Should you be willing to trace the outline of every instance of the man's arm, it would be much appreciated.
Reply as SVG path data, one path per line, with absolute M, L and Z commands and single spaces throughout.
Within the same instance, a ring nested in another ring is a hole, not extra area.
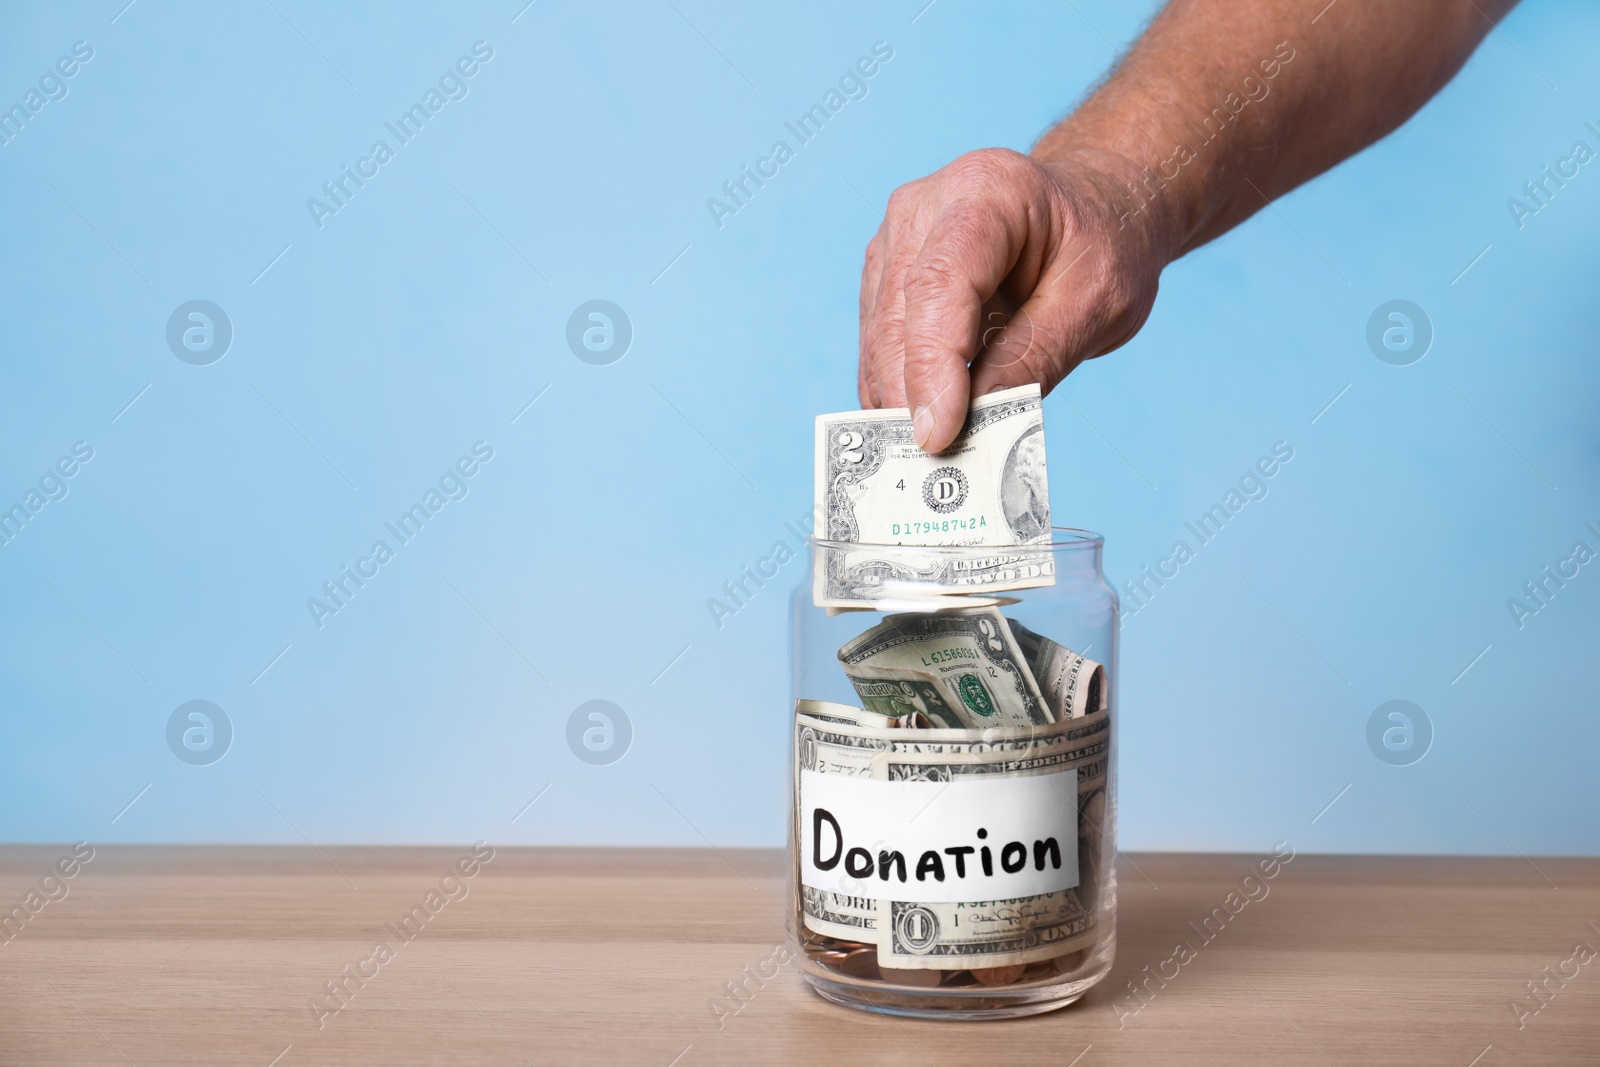
M 1125 344 L 1146 320 L 1165 264 L 1227 231 L 1281 195 L 1355 153 L 1400 125 L 1448 81 L 1514 0 L 1333 0 L 1172 0 L 1100 89 L 1024 156 L 998 148 L 974 152 L 895 192 L 883 225 L 868 247 L 862 283 L 860 393 L 867 406 L 911 406 L 919 442 L 931 452 L 948 446 L 963 422 L 970 397 L 1036 380 L 1049 390 L 1079 363 Z

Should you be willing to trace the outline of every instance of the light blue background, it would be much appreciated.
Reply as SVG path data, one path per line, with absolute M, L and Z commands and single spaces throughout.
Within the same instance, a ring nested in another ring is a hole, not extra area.
M 0 101 L 15 101 L 78 39 L 96 54 L 0 154 L 0 502 L 9 507 L 78 439 L 96 455 L 0 555 L 0 839 L 21 840 L 780 844 L 785 816 L 786 599 L 798 562 L 718 630 L 705 602 L 809 509 L 812 415 L 852 406 L 861 252 L 892 189 L 980 145 L 1026 146 L 1095 82 L 1152 8 L 1115 1 L 995 6 L 951 0 L 779 7 L 685 0 L 617 4 L 323 5 L 110 0 L 41 14 L 8 7 L 0 34 Z M 1124 351 L 1080 369 L 1046 404 L 1056 518 L 1106 534 L 1108 571 L 1120 588 L 1280 440 L 1295 459 L 1124 628 L 1120 836 L 1126 848 L 1261 849 L 1280 837 L 1305 850 L 1592 854 L 1599 847 L 1596 686 L 1600 565 L 1590 565 L 1519 631 L 1505 602 L 1600 520 L 1595 313 L 1600 166 L 1589 166 L 1519 232 L 1505 202 L 1600 120 L 1600 10 L 1550 1 L 1516 11 L 1447 91 L 1398 134 L 1169 270 L 1151 323 Z M 705 203 L 881 39 L 895 57 L 745 208 L 718 229 Z M 495 459 L 320 630 L 305 603 L 481 439 Z M 479 39 L 495 57 L 321 230 L 305 205 Z M 1426 359 L 1402 369 L 1378 361 L 1363 339 L 1370 312 L 1393 297 L 1423 305 L 1438 334 Z M 222 305 L 236 330 L 227 357 L 206 368 L 179 362 L 163 339 L 172 309 L 197 297 Z M 617 702 L 633 721 L 632 750 L 610 767 L 580 763 L 564 741 L 571 710 L 597 697 Z M 1367 716 L 1394 697 L 1424 707 L 1437 734 L 1422 762 L 1393 768 L 1367 749 Z M 568 314 L 596 297 L 625 307 L 636 337 L 620 363 L 591 367 L 566 348 Z M 220 763 L 189 767 L 165 747 L 167 716 L 192 698 L 222 705 L 236 734 Z M 1321 30 L 1308 24 L 1292 42 L 1309 55 Z

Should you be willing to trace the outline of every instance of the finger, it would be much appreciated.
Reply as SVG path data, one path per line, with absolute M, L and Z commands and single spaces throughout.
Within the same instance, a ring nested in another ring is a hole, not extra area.
M 904 290 L 905 278 L 914 265 L 926 232 L 924 225 L 913 218 L 896 227 L 892 235 L 868 327 L 869 372 L 875 383 L 877 405 L 883 407 L 902 407 L 906 405 L 904 374 L 905 338 L 905 309 Z
M 860 296 L 860 371 L 858 377 L 866 386 L 864 400 L 869 408 L 904 404 L 901 362 L 903 355 L 903 304 L 899 281 L 922 242 L 920 232 L 914 232 L 918 219 L 920 197 L 916 190 L 924 183 L 920 179 L 897 188 L 890 197 L 882 223 L 868 247 Z
M 904 280 L 905 306 L 904 383 L 916 441 L 925 451 L 936 453 L 951 445 L 965 420 L 970 395 L 967 365 L 978 350 L 984 303 L 992 298 L 1015 263 L 1027 233 L 1025 214 L 1013 221 L 1002 204 L 991 201 L 954 203 L 932 226 L 930 234 Z
M 903 289 L 905 277 L 915 254 L 901 250 L 884 270 L 875 304 L 867 327 L 869 371 L 875 385 L 875 404 L 881 407 L 903 407 L 906 403 L 903 365 L 904 361 L 905 313 Z
M 872 382 L 876 407 L 903 407 L 906 403 L 904 379 L 904 329 L 905 317 L 904 280 L 924 245 L 929 230 L 942 201 L 932 177 L 907 183 L 891 193 L 882 226 L 877 288 L 871 294 L 871 308 L 863 326 L 868 375 Z

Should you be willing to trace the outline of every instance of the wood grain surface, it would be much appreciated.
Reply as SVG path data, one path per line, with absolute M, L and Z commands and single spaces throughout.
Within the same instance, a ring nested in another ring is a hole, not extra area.
M 1600 860 L 1298 856 L 1209 942 L 1192 925 L 1222 904 L 1257 856 L 1132 854 L 1121 865 L 1119 951 L 1114 973 L 1073 1008 L 1015 1022 L 947 1023 L 893 1019 L 827 1005 L 773 955 L 783 936 L 782 856 L 765 851 L 500 849 L 469 878 L 444 878 L 472 848 L 100 847 L 72 878 L 40 884 L 69 846 L 0 848 L 0 912 L 24 909 L 0 935 L 0 1064 L 30 1064 L 544 1064 L 705 1064 L 948 1065 L 965 1064 L 1438 1064 L 1452 1067 L 1600 1063 L 1600 961 L 1574 948 L 1600 949 Z M 1132 998 L 1129 982 L 1173 969 L 1142 998 Z M 343 980 L 348 991 L 336 1014 L 326 984 Z M 410 913 L 418 930 L 408 939 L 388 927 Z M 1183 941 L 1194 956 L 1181 966 L 1165 963 Z M 397 947 L 381 962 L 373 948 L 383 938 Z

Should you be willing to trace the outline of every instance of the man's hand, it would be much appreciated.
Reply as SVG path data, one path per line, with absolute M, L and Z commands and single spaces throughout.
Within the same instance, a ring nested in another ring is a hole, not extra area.
M 1149 313 L 1169 248 L 1154 239 L 1154 216 L 1136 216 L 1120 205 L 1112 169 L 1134 169 L 1115 157 L 1042 163 L 1009 150 L 989 149 L 965 155 L 929 177 L 907 184 L 892 195 L 883 224 L 868 247 L 862 281 L 859 392 L 868 407 L 909 406 L 918 445 L 934 453 L 949 446 L 964 422 L 970 398 L 1000 389 L 1038 381 L 1047 392 L 1079 363 L 1115 349 L 1132 337 Z
M 859 390 L 864 405 L 911 407 L 917 442 L 930 453 L 947 448 L 963 424 L 971 396 L 1032 381 L 1050 389 L 1083 360 L 1109 352 L 1130 339 L 1149 314 L 1161 268 L 1397 127 L 1444 85 L 1514 0 L 1172 0 L 1102 86 L 1071 116 L 1045 135 L 1029 156 L 997 149 L 974 152 L 894 192 L 883 225 L 868 247 L 862 281 Z

